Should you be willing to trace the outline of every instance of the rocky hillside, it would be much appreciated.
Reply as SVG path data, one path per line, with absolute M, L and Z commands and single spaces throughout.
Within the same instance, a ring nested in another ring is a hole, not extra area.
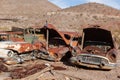
M 53 12 L 49 12 L 47 15 L 50 17 L 47 17 L 51 23 L 55 24 L 57 26 L 62 28 L 60 29 L 64 28 L 65 31 L 65 28 L 68 29 L 72 30 L 70 29 L 73 28 L 72 31 L 73 29 L 78 30 L 80 30 L 77 28 L 81 28 L 89 25 L 101 25 L 107 29 L 108 27 L 110 30 L 114 27 L 115 30 L 119 30 L 119 27 L 118 27 L 120 23 L 120 10 L 115 9 L 108 6 L 102 5 L 104 4 L 92 3 L 88 3 L 84 4 L 68 8 L 64 9 L 60 11 Z
M 62 11 L 71 12 L 86 12 L 92 14 L 100 14 L 109 15 L 120 16 L 120 10 L 118 10 L 109 6 L 103 4 L 93 3 L 86 3 L 84 4 L 83 4 L 75 6 L 68 8 L 62 10 Z
M 40 14 L 38 15 L 45 13 L 49 11 L 56 11 L 60 9 L 60 8 L 51 3 L 47 0 L 1 0 L 0 3 L 0 14 L 7 14 L 12 15 L 10 14 L 15 15 L 15 14 L 18 15 L 31 15 L 29 14 L 33 15 L 37 14 L 36 15 Z
M 47 12 L 60 10 L 60 8 L 55 5 L 51 3 L 47 0 L 1 0 L 0 3 L 0 30 L 6 30 L 11 28 L 12 27 L 28 27 L 40 22 L 43 17 L 44 19 L 44 15 L 45 16 Z

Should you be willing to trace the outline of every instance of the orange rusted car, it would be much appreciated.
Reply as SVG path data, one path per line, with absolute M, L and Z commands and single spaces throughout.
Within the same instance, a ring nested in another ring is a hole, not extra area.
M 83 29 L 83 33 L 81 43 L 77 48 L 73 48 L 75 49 L 73 52 L 74 56 L 72 58 L 71 56 L 70 62 L 74 64 L 90 67 L 102 69 L 106 69 L 111 70 L 109 69 L 115 68 L 116 64 L 116 60 L 117 54 L 116 50 L 112 36 L 111 32 L 107 30 L 103 29 L 99 27 L 90 27 L 92 28 L 87 28 Z
M 42 42 L 42 47 L 38 53 L 36 55 L 37 58 L 40 58 L 53 61 L 59 61 L 63 59 L 63 58 L 66 59 L 70 58 L 71 56 L 71 49 L 70 44 L 73 48 L 74 47 L 77 45 L 78 41 L 79 40 L 77 40 L 79 36 L 78 33 L 74 32 L 68 32 L 58 31 L 52 24 L 48 24 L 43 27 L 41 28 L 38 27 L 36 29 L 35 27 L 33 28 L 29 28 L 29 32 L 36 33 L 34 34 L 38 39 L 41 44 Z
M 19 32 L 7 31 L 1 31 L 0 34 L 0 59 L 2 59 L 5 63 L 10 64 L 14 62 L 19 63 L 23 62 L 25 60 L 25 56 L 29 56 L 30 58 L 34 58 L 34 54 L 36 50 L 38 50 L 41 46 L 41 44 L 39 44 L 36 42 L 32 43 L 32 44 L 26 41 L 25 41 L 24 37 L 26 34 L 23 35 L 23 32 Z

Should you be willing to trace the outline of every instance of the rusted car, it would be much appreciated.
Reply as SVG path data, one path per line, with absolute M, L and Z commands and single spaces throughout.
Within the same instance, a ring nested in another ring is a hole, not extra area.
M 35 50 L 38 50 L 39 49 L 41 45 L 36 43 L 35 41 L 33 44 L 32 44 L 26 41 L 25 41 L 24 37 L 23 32 L 18 32 L 6 31 L 2 31 L 4 32 L 0 32 L 0 59 L 6 63 L 8 64 L 12 64 L 13 62 L 16 63 L 20 63 L 24 61 L 26 56 L 28 56 L 32 58 L 34 58 L 34 54 Z
M 0 31 L 0 41 L 9 41 L 7 40 L 16 41 L 24 41 L 23 36 L 23 32 L 19 31 L 15 32 L 16 31 L 12 32 L 14 31 Z
M 116 64 L 116 60 L 117 54 L 116 50 L 112 36 L 111 32 L 107 30 L 103 29 L 99 27 L 94 26 L 94 27 L 87 28 L 83 29 L 82 40 L 78 42 L 80 42 L 82 44 L 78 45 L 78 47 L 74 48 L 73 55 L 74 56 L 70 58 L 70 61 L 71 63 L 83 66 L 89 67 L 102 69 L 106 69 L 111 70 L 109 69 L 115 68 Z
M 63 58 L 66 59 L 71 57 L 71 49 L 70 45 L 74 46 L 72 47 L 76 46 L 78 41 L 77 40 L 79 35 L 77 34 L 79 33 L 73 32 L 68 32 L 58 31 L 52 24 L 48 24 L 43 27 L 39 28 L 40 27 L 36 28 L 35 27 L 33 28 L 29 28 L 29 32 L 30 32 L 35 35 L 38 39 L 41 44 L 42 42 L 42 47 L 38 53 L 36 55 L 37 58 L 40 58 L 52 61 L 59 61 L 63 59 Z

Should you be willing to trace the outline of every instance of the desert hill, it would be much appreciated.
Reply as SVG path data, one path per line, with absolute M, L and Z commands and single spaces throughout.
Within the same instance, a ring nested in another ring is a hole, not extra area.
M 84 3 L 86 4 L 79 5 L 72 7 L 60 10 L 61 11 L 57 11 L 53 13 L 52 11 L 50 14 L 50 12 L 46 15 L 50 16 L 48 18 L 50 22 L 54 24 L 60 28 L 61 26 L 61 29 L 64 28 L 64 30 L 67 29 L 74 30 L 72 31 L 77 30 L 81 30 L 77 28 L 81 28 L 82 30 L 82 26 L 84 28 L 85 26 L 92 25 L 100 25 L 106 28 L 106 29 L 110 29 L 111 30 L 114 26 L 114 30 L 119 30 L 120 18 L 120 10 L 115 9 L 111 7 L 107 6 L 103 4 L 95 3 Z M 71 29 L 72 28 L 74 29 Z
M 60 8 L 51 3 L 47 0 L 1 0 L 0 3 L 0 14 L 7 14 L 11 15 L 9 14 L 16 15 L 14 14 L 19 15 L 27 15 L 32 14 L 33 15 L 37 14 L 41 14 L 45 13 L 49 11 L 56 11 L 60 9 Z
M 0 3 L 0 30 L 10 30 L 12 26 L 13 27 L 25 27 L 23 28 L 35 25 L 36 23 L 40 23 L 42 18 L 44 19 L 44 15 L 45 16 L 47 12 L 52 11 L 56 11 L 61 9 L 55 5 L 51 3 L 47 0 L 1 0 Z
M 87 12 L 92 14 L 96 14 L 94 13 L 98 14 L 111 15 L 120 16 L 120 10 L 116 9 L 106 5 L 97 3 L 87 3 L 83 4 L 75 6 L 68 8 L 62 10 L 68 12 L 68 11 L 71 12 Z

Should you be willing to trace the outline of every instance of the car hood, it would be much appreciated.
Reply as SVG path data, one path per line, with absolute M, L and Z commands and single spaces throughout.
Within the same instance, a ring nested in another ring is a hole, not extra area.
M 83 45 L 84 43 L 83 48 L 85 47 L 85 43 L 89 41 L 94 42 L 92 41 L 97 42 L 102 42 L 104 46 L 105 45 L 107 44 L 113 48 L 114 46 L 112 36 L 110 31 L 104 29 L 98 28 L 93 28 L 95 27 L 91 28 L 85 28 L 83 31 L 84 37 L 84 41 Z

